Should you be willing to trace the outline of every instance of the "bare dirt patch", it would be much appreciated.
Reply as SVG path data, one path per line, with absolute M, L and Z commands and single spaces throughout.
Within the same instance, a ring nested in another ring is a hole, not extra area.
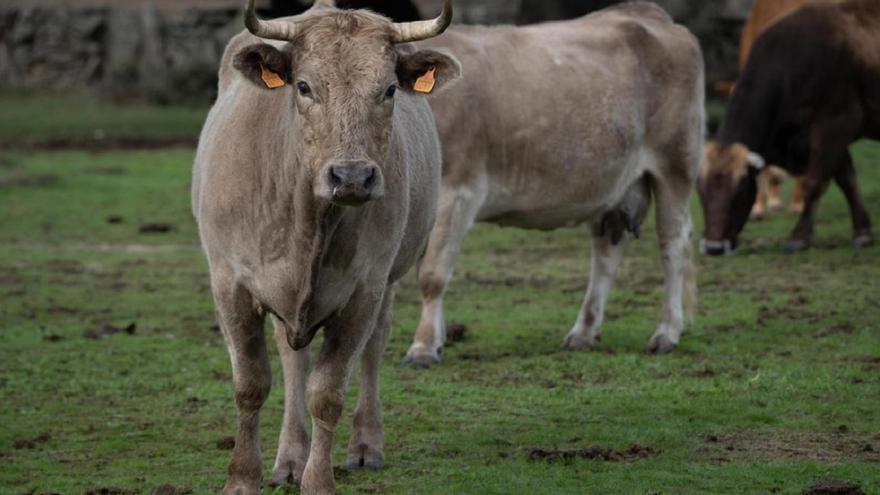
M 129 335 L 134 335 L 136 331 L 136 322 L 132 322 L 124 327 L 119 327 L 109 324 L 104 324 L 101 328 L 89 330 L 84 333 L 85 338 L 97 340 L 118 333 L 122 332 Z
M 188 487 L 178 487 L 168 484 L 155 487 L 151 492 L 151 495 L 187 495 L 192 493 L 194 491 Z
M 136 495 L 140 492 L 135 489 L 131 489 L 122 487 L 110 486 L 106 486 L 104 487 L 92 487 L 87 489 L 84 493 L 84 495 Z
M 32 449 L 36 448 L 38 444 L 47 442 L 51 439 L 51 435 L 47 432 L 44 432 L 32 438 L 28 437 L 20 437 L 15 439 L 12 446 L 16 449 Z
M 465 339 L 466 334 L 468 329 L 463 323 L 453 322 L 447 323 L 447 345 L 451 343 L 459 342 Z
M 35 174 L 16 173 L 0 177 L 0 188 L 33 187 L 47 187 L 55 185 L 59 182 L 59 177 L 54 174 Z
M 803 495 L 866 495 L 859 485 L 847 481 L 832 480 L 828 480 L 815 483 L 803 491 Z
M 880 433 L 865 433 L 851 432 L 847 427 L 840 427 L 836 431 L 830 432 L 760 431 L 754 430 L 747 430 L 721 434 L 710 433 L 704 436 L 705 443 L 697 449 L 699 454 L 717 462 L 726 462 L 747 460 L 754 461 L 807 460 L 825 463 L 860 462 L 880 462 Z
M 144 223 L 139 228 L 139 233 L 146 234 L 167 233 L 172 231 L 176 228 L 173 225 L 165 223 Z
M 195 147 L 197 143 L 197 137 L 114 137 L 99 139 L 85 136 L 76 137 L 18 139 L 13 142 L 7 141 L 0 141 L 0 150 L 6 149 L 25 150 L 42 150 L 46 151 L 65 150 L 85 150 L 89 151 L 159 149 L 174 147 Z
M 235 446 L 235 438 L 231 436 L 226 436 L 217 440 L 216 445 L 217 450 L 232 450 Z
M 622 462 L 635 461 L 656 455 L 659 451 L 649 447 L 632 444 L 627 448 L 622 450 L 618 450 L 597 446 L 592 446 L 576 449 L 551 449 L 533 448 L 529 450 L 528 457 L 529 461 L 545 461 L 549 462 L 568 461 L 575 459 L 600 460 L 614 462 Z

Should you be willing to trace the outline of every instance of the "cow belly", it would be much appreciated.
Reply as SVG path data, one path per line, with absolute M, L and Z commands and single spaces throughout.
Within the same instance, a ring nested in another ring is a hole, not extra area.
M 618 203 L 631 185 L 637 181 L 646 173 L 656 173 L 658 162 L 654 153 L 643 147 L 622 157 L 603 163 L 583 163 L 574 173 L 555 176 L 549 175 L 531 174 L 531 180 L 520 178 L 513 180 L 509 177 L 497 177 L 490 181 L 488 197 L 476 220 L 508 226 L 530 229 L 550 230 L 558 228 L 575 226 L 595 219 Z
M 539 210 L 525 211 L 514 211 L 480 220 L 499 225 L 526 229 L 547 230 L 553 230 L 558 228 L 573 227 L 591 220 L 598 215 L 598 209 L 592 205 L 575 204 Z

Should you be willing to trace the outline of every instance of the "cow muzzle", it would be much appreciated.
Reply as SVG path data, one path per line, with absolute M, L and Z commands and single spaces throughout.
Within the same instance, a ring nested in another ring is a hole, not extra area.
M 725 239 L 720 241 L 701 239 L 700 244 L 700 251 L 702 255 L 718 256 L 722 255 L 727 256 L 731 256 L 735 254 L 735 248 L 730 240 Z
M 384 194 L 384 178 L 378 166 L 368 161 L 350 160 L 352 161 L 338 161 L 332 162 L 326 166 L 324 172 L 319 180 L 318 188 L 318 195 L 338 205 L 351 206 L 359 206 L 367 202 L 381 198 Z

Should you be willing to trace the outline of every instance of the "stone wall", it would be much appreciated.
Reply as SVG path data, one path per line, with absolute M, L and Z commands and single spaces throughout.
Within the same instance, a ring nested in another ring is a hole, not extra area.
M 89 88 L 107 97 L 117 99 L 144 99 L 158 103 L 207 102 L 214 98 L 217 66 L 226 41 L 242 27 L 239 8 L 216 5 L 210 9 L 159 9 L 151 2 L 99 3 L 71 6 L 58 0 L 52 5 L 40 3 L 0 7 L 0 86 L 37 89 Z M 656 0 L 670 13 L 699 36 L 706 59 L 709 82 L 735 78 L 739 31 L 752 0 Z M 572 17 L 612 4 L 617 0 L 472 0 L 456 2 L 456 22 L 485 24 L 502 23 L 522 24 Z M 413 4 L 425 16 L 434 15 L 441 8 L 442 0 L 413 0 Z M 306 8 L 307 0 L 286 0 L 293 10 Z M 263 2 L 267 7 L 279 2 Z

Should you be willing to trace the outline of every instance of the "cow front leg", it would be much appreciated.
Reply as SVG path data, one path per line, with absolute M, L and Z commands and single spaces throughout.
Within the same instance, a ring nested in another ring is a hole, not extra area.
M 212 277 L 213 292 L 219 320 L 231 359 L 235 400 L 239 417 L 239 427 L 231 460 L 228 467 L 228 477 L 223 490 L 223 495 L 244 495 L 259 494 L 262 476 L 259 434 L 259 412 L 269 393 L 271 385 L 271 371 L 267 355 L 263 327 L 263 317 L 255 311 L 253 299 L 247 290 L 233 281 L 231 276 L 218 275 Z
M 690 186 L 685 180 L 673 181 L 668 178 L 666 182 L 659 180 L 655 181 L 656 205 L 656 219 L 658 236 L 665 275 L 664 296 L 660 322 L 647 347 L 649 353 L 669 353 L 677 346 L 684 327 L 685 309 L 692 312 L 696 297 L 695 270 L 693 265 L 691 239 L 692 224 L 689 206 Z
M 591 226 L 592 246 L 590 276 L 587 292 L 575 324 L 563 341 L 563 347 L 571 349 L 588 349 L 594 347 L 601 338 L 601 326 L 603 321 L 605 305 L 618 269 L 624 254 L 627 241 L 626 235 L 615 245 L 612 241 L 612 236 L 610 232 L 602 233 L 599 224 Z
M 446 334 L 443 307 L 443 296 L 453 273 L 453 269 L 463 241 L 482 205 L 485 197 L 485 188 L 468 186 L 455 188 L 444 186 L 440 198 L 438 216 L 430 235 L 427 247 L 418 267 L 418 279 L 422 297 L 422 308 L 420 321 L 414 336 L 414 340 L 405 357 L 405 361 L 419 367 L 426 367 L 439 362 Z
M 332 495 L 334 491 L 334 480 L 331 454 L 332 450 L 333 433 L 342 413 L 346 389 L 352 367 L 372 333 L 383 294 L 360 294 L 355 295 L 344 311 L 325 325 L 324 340 L 314 368 L 308 380 L 307 392 L 308 396 L 307 405 L 312 418 L 312 436 L 308 459 L 302 476 L 301 491 L 302 495 Z
M 392 317 L 391 307 L 394 299 L 394 289 L 390 287 L 384 298 L 375 328 L 364 350 L 361 362 L 361 379 L 357 406 L 354 414 L 352 435 L 349 443 L 346 463 L 347 469 L 359 469 L 364 468 L 373 470 L 380 469 L 384 464 L 384 434 L 379 393 L 379 368 L 387 339 L 391 329 Z
M 856 182 L 856 175 L 851 156 L 849 152 L 847 151 L 843 162 L 835 175 L 836 182 L 844 194 L 848 203 L 852 219 L 853 233 L 852 247 L 859 248 L 871 245 L 873 241 L 870 218 L 864 204 Z
M 309 438 L 306 427 L 306 381 L 309 363 L 309 348 L 296 351 L 291 348 L 287 339 L 286 327 L 273 317 L 275 339 L 282 366 L 285 392 L 284 411 L 276 459 L 270 480 L 272 485 L 294 484 L 300 481 L 308 458 Z

